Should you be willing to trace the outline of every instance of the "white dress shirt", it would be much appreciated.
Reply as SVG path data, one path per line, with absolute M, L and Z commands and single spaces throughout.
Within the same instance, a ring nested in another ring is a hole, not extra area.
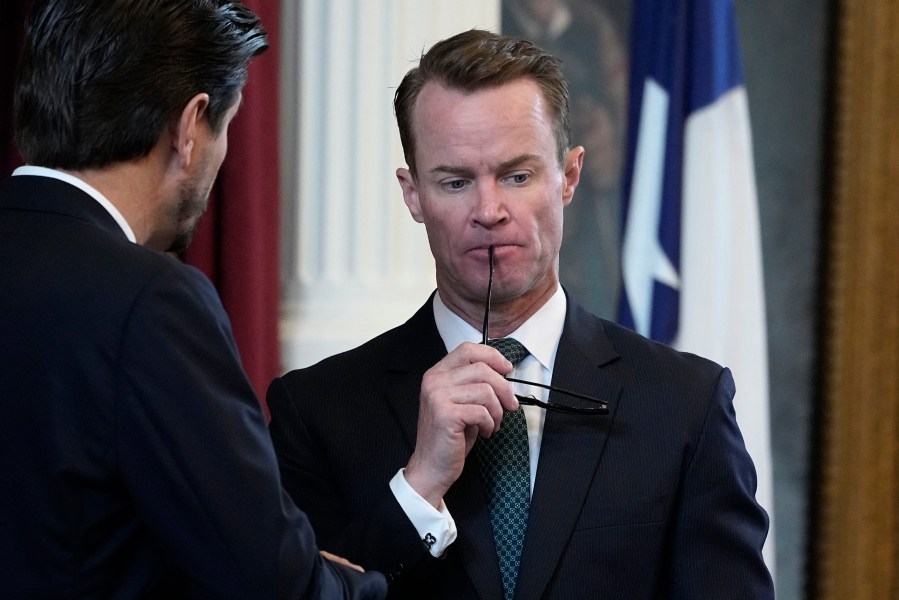
M 84 181 L 68 173 L 54 169 L 44 167 L 25 165 L 13 170 L 12 176 L 26 175 L 46 177 L 63 181 L 82 190 L 97 201 L 115 220 L 131 242 L 136 243 L 136 238 L 132 229 L 123 216 L 111 202 L 100 192 Z
M 523 344 L 530 354 L 518 364 L 510 375 L 515 378 L 549 385 L 552 379 L 552 372 L 559 341 L 563 329 L 566 312 L 566 304 L 564 292 L 560 285 L 556 291 L 542 307 L 516 330 L 508 335 Z M 401 469 L 390 482 L 390 487 L 401 506 L 425 543 L 429 544 L 431 555 L 438 556 L 456 539 L 457 533 L 455 524 L 445 504 L 441 501 L 440 510 L 435 509 L 408 485 Z M 483 335 L 446 307 L 438 293 L 434 295 L 433 308 L 437 327 L 448 353 L 465 341 L 480 343 Z M 545 411 L 539 407 L 523 406 L 528 428 L 531 493 L 533 493 L 545 415 Z M 548 392 L 542 388 L 515 383 L 512 390 L 522 395 L 532 395 L 541 400 L 547 400 Z

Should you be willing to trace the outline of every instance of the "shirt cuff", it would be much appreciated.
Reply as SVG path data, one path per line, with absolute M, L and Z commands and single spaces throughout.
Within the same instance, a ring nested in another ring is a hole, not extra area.
M 457 534 L 456 525 L 445 504 L 441 498 L 439 509 L 435 509 L 432 505 L 423 498 L 409 485 L 404 476 L 404 469 L 400 469 L 389 483 L 390 488 L 401 507 L 417 531 L 422 541 L 433 557 L 440 557 L 448 546 L 455 541 Z

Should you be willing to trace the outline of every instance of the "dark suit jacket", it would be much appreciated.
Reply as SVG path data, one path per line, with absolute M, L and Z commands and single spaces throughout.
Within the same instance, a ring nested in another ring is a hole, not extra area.
M 217 598 L 342 597 L 360 586 L 386 587 L 381 576 L 358 576 L 319 557 L 310 524 L 282 490 L 275 457 L 258 402 L 242 370 L 227 318 L 212 286 L 202 274 L 172 258 L 130 243 L 112 217 L 92 198 L 67 183 L 44 177 L 14 176 L 0 187 L 0 479 L 0 596 L 114 598 L 208 596 Z
M 772 582 L 761 555 L 769 520 L 754 498 L 756 475 L 735 421 L 732 403 L 734 384 L 729 371 L 703 358 L 676 352 L 590 314 L 570 300 L 554 368 L 553 385 L 608 399 L 611 413 L 603 417 L 547 413 L 515 598 L 520 600 L 543 598 L 599 598 L 636 600 L 654 598 L 752 600 L 773 598 Z M 275 380 L 269 388 L 270 426 L 286 489 L 309 516 L 321 546 L 391 575 L 391 598 L 501 599 L 502 591 L 486 499 L 472 452 L 461 475 L 444 499 L 458 526 L 458 538 L 439 560 L 430 556 L 390 491 L 388 481 L 408 460 L 414 448 L 422 374 L 446 354 L 429 302 L 406 323 L 361 346 Z

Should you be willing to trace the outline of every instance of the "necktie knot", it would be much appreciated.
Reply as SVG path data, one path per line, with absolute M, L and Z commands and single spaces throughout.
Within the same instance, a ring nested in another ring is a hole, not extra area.
M 487 341 L 487 345 L 497 349 L 502 355 L 514 365 L 518 364 L 522 360 L 529 355 L 528 350 L 517 340 L 513 338 L 507 337 L 503 338 L 491 339 Z

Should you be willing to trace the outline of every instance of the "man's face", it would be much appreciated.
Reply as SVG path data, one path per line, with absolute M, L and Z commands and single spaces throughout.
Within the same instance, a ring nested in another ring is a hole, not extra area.
M 240 106 L 240 96 L 225 116 L 222 128 L 217 135 L 212 132 L 204 118 L 199 128 L 197 161 L 181 183 L 176 204 L 169 206 L 166 218 L 174 235 L 168 251 L 175 252 L 183 251 L 189 245 L 201 217 L 207 209 L 209 195 L 218 172 L 227 152 L 227 139 L 228 127 Z
M 436 278 L 441 297 L 458 307 L 483 305 L 488 279 L 488 247 L 495 246 L 495 268 L 493 294 L 494 304 L 535 302 L 555 290 L 558 279 L 558 256 L 562 238 L 563 208 L 571 201 L 579 176 L 584 149 L 570 150 L 563 165 L 559 164 L 553 125 L 537 82 L 524 78 L 467 94 L 430 81 L 422 89 L 413 110 L 412 125 L 416 143 L 417 179 L 413 179 L 406 169 L 396 171 L 411 215 L 425 225 L 436 264 Z

